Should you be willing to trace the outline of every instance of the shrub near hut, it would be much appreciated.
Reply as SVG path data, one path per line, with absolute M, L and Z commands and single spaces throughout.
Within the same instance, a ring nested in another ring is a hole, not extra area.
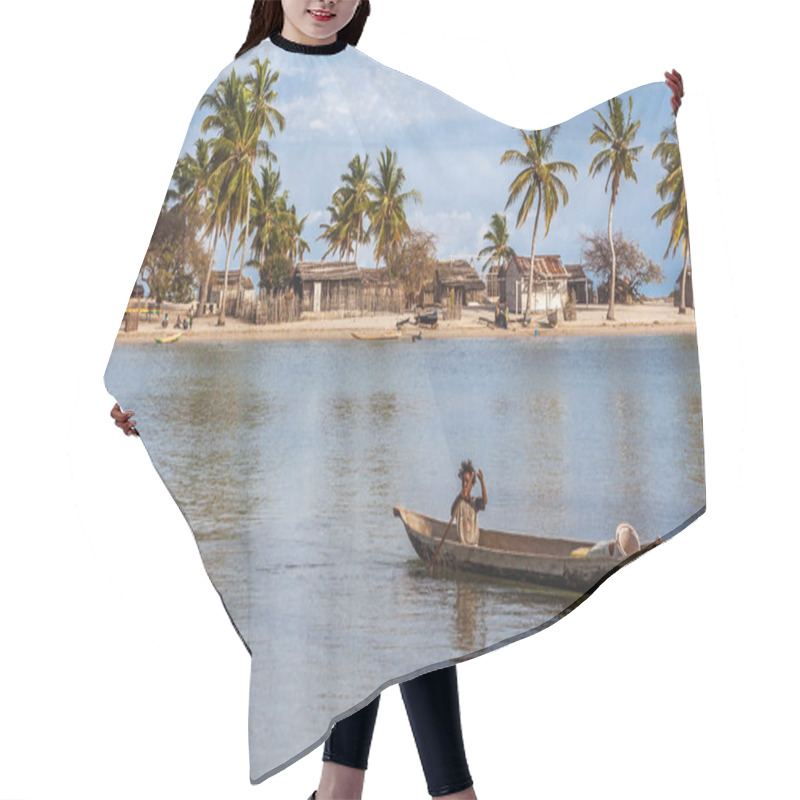
M 640 290 L 644 285 L 652 283 L 662 284 L 664 278 L 661 266 L 648 258 L 637 243 L 625 238 L 622 231 L 617 231 L 613 236 L 616 259 L 616 285 L 615 300 L 625 303 L 641 302 L 644 298 Z M 597 291 L 599 303 L 608 303 L 608 287 L 610 280 L 612 259 L 607 233 L 598 231 L 590 235 L 581 235 L 584 242 L 584 268 L 598 277 L 600 281 Z
M 391 278 L 399 283 L 403 291 L 407 307 L 411 308 L 415 306 L 426 285 L 432 282 L 435 276 L 437 266 L 436 247 L 437 237 L 432 233 L 414 228 L 398 248 L 393 249 L 386 258 Z

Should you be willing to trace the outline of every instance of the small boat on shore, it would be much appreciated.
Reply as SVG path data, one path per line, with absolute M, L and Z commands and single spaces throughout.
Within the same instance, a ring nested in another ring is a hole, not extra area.
M 374 341 L 395 340 L 400 338 L 401 334 L 398 332 L 391 332 L 375 334 L 357 334 L 351 331 L 351 335 L 357 340 L 370 341 Z
M 160 337 L 156 337 L 155 341 L 160 344 L 167 343 L 171 343 L 177 341 L 182 336 L 182 331 L 169 336 Z
M 456 526 L 452 525 L 437 559 L 437 564 L 506 579 L 510 579 L 582 593 L 592 588 L 620 566 L 659 544 L 659 540 L 644 546 L 641 550 L 627 558 L 601 557 L 586 557 L 586 551 L 594 546 L 594 542 L 510 533 L 480 528 L 478 545 L 472 546 L 460 542 Z M 403 523 L 412 545 L 421 559 L 430 562 L 447 528 L 447 523 L 396 505 L 392 511 Z

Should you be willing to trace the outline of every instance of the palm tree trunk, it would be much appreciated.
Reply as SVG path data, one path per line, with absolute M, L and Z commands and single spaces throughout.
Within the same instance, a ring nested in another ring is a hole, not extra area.
M 615 302 L 616 280 L 616 262 L 612 231 L 612 217 L 615 198 L 612 194 L 609 210 L 608 225 L 608 236 L 612 260 L 610 281 L 609 282 L 609 306 L 607 314 L 607 320 L 615 321 Z
M 220 312 L 217 323 L 218 326 L 225 326 L 225 312 L 227 289 L 229 270 L 231 251 L 234 233 L 234 223 L 232 219 L 230 235 L 228 238 L 228 244 L 225 269 L 223 286 L 221 296 L 221 303 Z
M 202 293 L 200 305 L 197 312 L 201 312 L 204 309 L 208 299 L 208 292 L 214 261 L 219 232 L 218 228 L 214 234 L 213 246 L 212 246 L 205 280 Z M 198 317 L 202 314 L 198 313 Z
M 529 281 L 524 318 L 527 319 L 531 312 L 531 302 L 534 284 L 535 262 L 535 247 L 541 203 L 541 190 L 538 196 L 536 216 L 535 217 L 531 248 L 530 265 Z
M 246 261 L 248 241 L 249 239 L 249 223 L 251 204 L 251 191 L 248 191 L 245 228 L 245 235 L 242 248 L 243 252 L 239 278 L 237 289 L 236 310 L 237 317 L 241 312 L 242 302 L 244 269 Z M 254 165 L 251 160 L 251 172 Z
M 679 310 L 679 314 L 686 314 L 686 288 L 688 257 L 688 250 L 684 252 L 684 260 L 681 284 L 681 293 Z

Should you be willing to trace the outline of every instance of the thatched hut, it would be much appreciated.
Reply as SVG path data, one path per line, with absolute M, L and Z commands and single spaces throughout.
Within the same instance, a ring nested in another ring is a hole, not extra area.
M 438 303 L 447 302 L 449 298 L 453 298 L 456 306 L 465 306 L 473 302 L 481 303 L 487 288 L 470 263 L 464 260 L 450 260 L 448 261 L 438 261 L 434 281 L 434 301 Z
M 296 267 L 293 274 L 293 287 L 295 294 L 300 300 L 300 310 L 304 312 L 327 312 L 352 313 L 361 311 L 362 278 L 361 272 L 354 262 L 300 262 Z
M 245 276 L 240 278 L 241 270 L 229 270 L 226 291 L 225 290 L 226 316 L 236 313 L 236 305 L 241 283 L 241 300 L 244 305 L 252 305 L 255 301 L 255 289 L 252 280 Z M 214 270 L 211 274 L 209 285 L 207 301 L 209 308 L 203 309 L 202 314 L 207 310 L 215 313 L 219 310 L 222 300 L 223 288 L 225 284 L 225 270 Z
M 387 267 L 359 269 L 362 286 L 362 299 L 361 308 L 362 312 L 367 314 L 372 313 L 389 312 L 400 313 L 406 305 L 406 299 L 403 288 L 397 281 L 391 281 Z

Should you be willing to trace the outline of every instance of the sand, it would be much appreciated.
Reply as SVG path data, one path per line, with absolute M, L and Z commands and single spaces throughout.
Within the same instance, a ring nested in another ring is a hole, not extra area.
M 633 305 L 616 305 L 614 322 L 606 320 L 607 306 L 578 306 L 576 321 L 564 322 L 561 313 L 555 328 L 549 328 L 544 315 L 536 316 L 532 325 L 525 327 L 511 319 L 508 330 L 491 327 L 481 320 L 494 319 L 494 306 L 463 308 L 461 320 L 440 321 L 435 330 L 408 325 L 401 327 L 402 339 L 409 339 L 421 330 L 423 339 L 489 337 L 629 335 L 695 333 L 695 316 L 693 308 L 681 315 L 671 303 L 654 301 Z M 210 341 L 274 340 L 279 341 L 341 339 L 352 339 L 351 334 L 377 334 L 397 331 L 395 323 L 410 315 L 392 313 L 358 317 L 326 318 L 307 313 L 297 322 L 264 325 L 256 325 L 228 317 L 224 326 L 218 326 L 216 316 L 195 318 L 191 330 L 183 331 L 179 342 Z M 116 342 L 142 343 L 154 341 L 155 337 L 168 336 L 178 332 L 171 325 L 163 330 L 159 321 L 139 323 L 139 329 L 134 332 L 120 331 Z

